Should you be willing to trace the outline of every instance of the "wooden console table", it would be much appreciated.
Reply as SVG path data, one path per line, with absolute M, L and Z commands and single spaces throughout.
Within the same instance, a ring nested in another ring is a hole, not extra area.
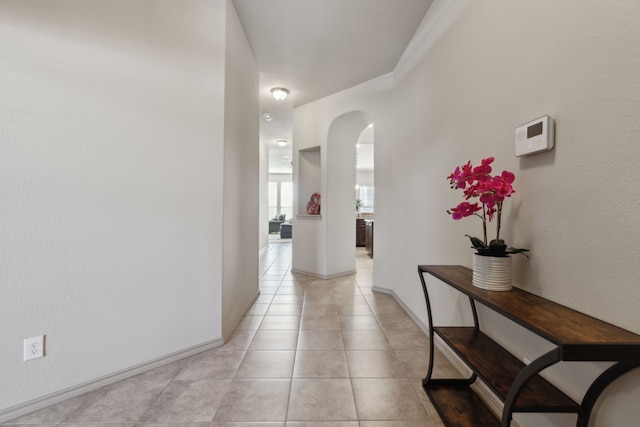
M 577 413 L 577 427 L 587 427 L 592 409 L 597 399 L 609 384 L 631 370 L 640 366 L 640 336 L 517 288 L 504 292 L 487 291 L 472 286 L 472 270 L 461 266 L 435 265 L 419 265 L 418 270 L 427 305 L 431 351 L 428 371 L 422 386 L 447 427 L 459 427 L 510 426 L 513 412 Z M 476 306 L 476 301 L 554 344 L 556 348 L 526 365 L 487 336 L 479 328 Z M 433 325 L 431 306 L 424 276 L 426 272 L 468 296 L 474 321 L 474 327 L 441 327 Z M 616 363 L 602 373 L 588 389 L 581 403 L 577 403 L 539 375 L 542 370 L 560 361 L 611 361 Z M 435 333 L 467 364 L 473 373 L 469 379 L 432 379 Z M 504 404 L 501 419 L 497 419 L 469 387 L 477 378 L 481 379 Z

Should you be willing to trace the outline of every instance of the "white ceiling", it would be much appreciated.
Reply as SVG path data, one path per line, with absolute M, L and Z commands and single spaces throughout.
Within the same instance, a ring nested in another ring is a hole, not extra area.
M 269 112 L 273 119 L 269 122 L 261 119 L 260 137 L 276 158 L 282 161 L 282 155 L 290 155 L 292 130 L 291 123 L 293 108 L 311 102 L 393 71 L 401 56 L 433 0 L 232 0 L 235 7 L 260 69 L 260 91 L 261 113 Z M 284 87 L 290 89 L 290 96 L 284 101 L 275 101 L 269 92 L 272 87 Z M 276 139 L 287 139 L 290 143 L 284 150 L 276 147 Z

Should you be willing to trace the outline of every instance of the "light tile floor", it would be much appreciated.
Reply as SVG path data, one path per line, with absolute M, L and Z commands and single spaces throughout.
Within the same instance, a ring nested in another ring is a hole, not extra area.
M 291 273 L 291 242 L 274 240 L 260 259 L 260 296 L 224 346 L 204 352 L 51 406 L 3 425 L 29 424 L 33 426 L 170 427 L 426 427 L 443 426 L 421 387 L 421 379 L 427 371 L 429 345 L 427 337 L 391 296 L 372 291 L 372 262 L 363 249 L 357 248 L 357 274 L 329 281 Z M 436 357 L 437 368 L 443 374 L 451 374 L 453 367 Z

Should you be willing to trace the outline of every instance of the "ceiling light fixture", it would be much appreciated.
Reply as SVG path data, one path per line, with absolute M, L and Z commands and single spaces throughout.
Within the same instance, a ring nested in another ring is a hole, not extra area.
M 281 147 L 285 147 L 287 145 L 287 141 L 283 139 L 281 139 L 276 141 L 277 145 Z
M 271 115 L 269 115 L 271 114 L 266 112 L 263 114 L 263 118 L 267 121 L 271 121 L 272 119 Z
M 285 88 L 278 87 L 276 88 L 271 89 L 271 92 L 273 96 L 276 100 L 283 100 L 288 96 L 289 92 L 289 90 Z

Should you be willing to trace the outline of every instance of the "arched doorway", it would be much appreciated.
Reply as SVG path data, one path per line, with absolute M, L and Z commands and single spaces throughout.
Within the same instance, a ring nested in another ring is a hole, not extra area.
M 339 116 L 333 120 L 329 128 L 327 139 L 326 196 L 326 210 L 327 218 L 326 222 L 327 230 L 327 267 L 328 275 L 348 274 L 355 271 L 356 241 L 356 196 L 353 192 L 357 182 L 357 166 L 358 156 L 357 145 L 363 132 L 370 128 L 371 120 L 368 114 L 363 111 L 353 111 Z
M 325 139 L 317 145 L 307 144 L 295 149 L 294 182 L 296 199 L 294 203 L 298 210 L 294 224 L 296 237 L 293 241 L 292 271 L 327 278 L 350 274 L 356 271 L 355 261 L 356 257 L 356 217 L 354 188 L 356 184 L 356 145 L 362 132 L 372 123 L 369 114 L 363 111 L 351 111 L 335 118 L 329 122 Z M 305 206 L 310 194 L 319 191 L 321 195 L 321 215 L 306 215 Z
M 375 197 L 374 166 L 374 148 L 375 136 L 373 123 L 364 129 L 360 135 L 356 145 L 356 183 L 355 188 L 356 210 L 356 247 L 365 249 L 358 249 L 359 253 L 365 250 L 367 255 L 373 258 L 373 228 Z

